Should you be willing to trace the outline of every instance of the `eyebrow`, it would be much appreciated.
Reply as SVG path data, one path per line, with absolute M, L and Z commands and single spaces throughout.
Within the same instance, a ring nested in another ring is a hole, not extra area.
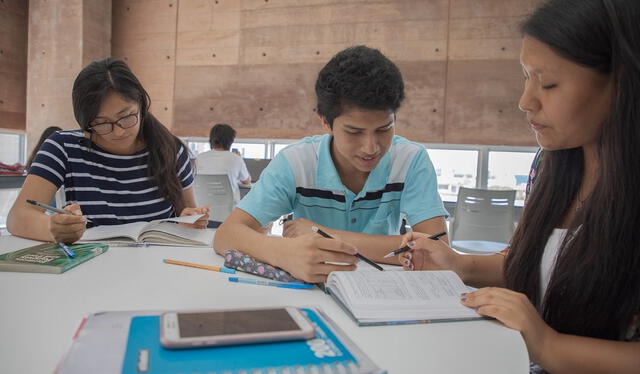
M 133 107 L 134 106 L 127 106 L 122 110 L 117 113 L 116 112 L 116 116 L 119 116 L 125 113 L 126 112 L 130 111 Z M 96 116 L 94 120 L 99 118 L 104 119 L 110 119 L 110 118 L 102 116 Z
M 360 128 L 349 124 L 345 124 L 344 127 L 354 130 L 365 130 L 364 128 Z M 394 123 L 395 119 L 393 119 L 386 124 L 382 126 L 376 128 L 376 130 L 383 128 L 388 127 Z

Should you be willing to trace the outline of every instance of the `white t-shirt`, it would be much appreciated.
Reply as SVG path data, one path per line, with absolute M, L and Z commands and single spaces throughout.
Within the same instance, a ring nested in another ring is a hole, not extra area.
M 541 300 L 544 298 L 557 258 L 559 248 L 567 233 L 568 229 L 563 229 L 555 228 L 547 241 L 541 261 L 540 268 L 540 280 Z
M 234 196 L 234 203 L 237 204 L 240 200 L 239 185 L 243 185 L 241 182 L 251 178 L 244 161 L 241 157 L 229 151 L 222 151 L 212 150 L 198 155 L 196 159 L 196 174 L 210 175 L 213 174 L 229 174 Z

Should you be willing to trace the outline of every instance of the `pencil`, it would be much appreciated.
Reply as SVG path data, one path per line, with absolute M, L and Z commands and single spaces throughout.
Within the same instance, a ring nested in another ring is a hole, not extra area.
M 388 258 L 410 250 L 411 249 L 408 245 L 399 249 L 390 252 L 385 255 L 384 258 Z M 435 234 L 428 237 L 429 239 L 434 240 L 439 240 L 440 236 L 446 235 L 446 232 L 441 232 L 436 234 Z
M 165 263 L 178 265 L 197 268 L 214 271 L 227 273 L 231 274 L 235 274 L 236 270 L 224 267 L 212 266 L 192 263 L 175 260 L 168 259 L 164 259 L 163 262 Z
M 375 268 L 381 271 L 384 271 L 384 269 L 373 261 L 367 258 L 359 253 L 356 253 L 355 256 L 364 261 Z M 333 239 L 330 235 L 326 233 L 317 227 L 316 226 L 312 226 L 312 230 L 317 233 L 326 238 Z

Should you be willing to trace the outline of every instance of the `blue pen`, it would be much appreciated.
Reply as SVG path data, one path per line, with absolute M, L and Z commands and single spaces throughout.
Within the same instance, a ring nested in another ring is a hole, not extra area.
M 76 254 L 73 250 L 63 243 L 58 243 L 59 248 L 61 248 L 64 253 L 70 258 L 74 258 L 76 255 Z
M 258 280 L 250 278 L 234 277 L 229 277 L 228 281 L 232 282 L 258 285 L 271 286 L 283 288 L 302 289 L 311 289 L 315 286 L 312 284 L 303 283 L 297 282 L 286 282 L 267 280 Z

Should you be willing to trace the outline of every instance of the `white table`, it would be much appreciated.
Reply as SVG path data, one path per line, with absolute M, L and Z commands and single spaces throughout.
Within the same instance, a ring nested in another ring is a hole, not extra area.
M 208 248 L 166 247 L 111 247 L 108 252 L 62 274 L 14 273 L 0 271 L 0 373 L 52 373 L 72 342 L 72 337 L 84 316 L 99 311 L 135 310 L 167 310 L 178 309 L 291 305 L 298 306 L 320 306 L 374 362 L 390 373 L 505 373 L 512 374 L 528 372 L 528 358 L 525 345 L 519 333 L 505 327 L 494 321 L 478 321 L 394 326 L 358 327 L 337 305 L 330 297 L 319 290 L 300 290 L 242 284 L 228 283 L 226 274 L 162 263 L 162 259 L 167 258 L 212 265 L 222 265 L 223 259 Z M 37 243 L 13 237 L 0 237 L 0 254 Z

